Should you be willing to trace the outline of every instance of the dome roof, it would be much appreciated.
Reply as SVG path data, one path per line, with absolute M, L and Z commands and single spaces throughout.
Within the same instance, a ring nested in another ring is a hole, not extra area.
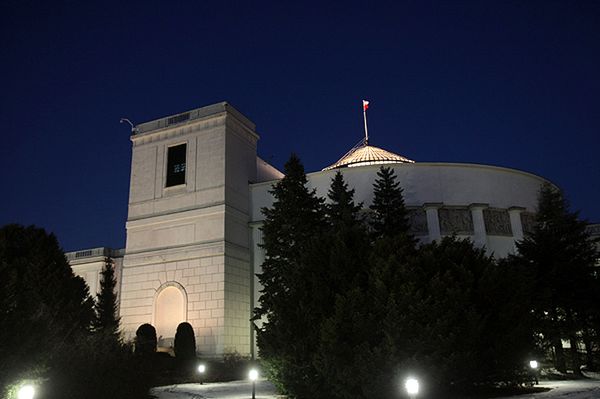
M 388 151 L 378 147 L 368 145 L 363 140 L 353 148 L 335 163 L 323 169 L 323 170 L 327 170 L 339 168 L 350 167 L 379 164 L 406 163 L 414 163 L 414 161 L 397 154 Z

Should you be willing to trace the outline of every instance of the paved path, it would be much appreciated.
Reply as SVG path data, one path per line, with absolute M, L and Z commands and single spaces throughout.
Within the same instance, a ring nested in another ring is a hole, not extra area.
M 226 383 L 188 384 L 182 384 L 153 388 L 152 393 L 158 399 L 250 399 L 252 390 L 250 381 L 235 381 Z M 600 399 L 600 380 L 555 381 L 541 381 L 539 387 L 553 388 L 549 391 L 533 394 L 508 397 L 499 399 Z M 272 384 L 265 380 L 258 380 L 256 386 L 256 399 L 275 399 L 280 398 Z
M 192 384 L 181 384 L 152 388 L 151 393 L 159 399 L 220 399 L 247 399 L 251 398 L 252 386 L 251 382 L 247 381 L 232 381 L 234 382 L 220 383 Z M 275 388 L 269 381 L 263 379 L 256 382 L 256 399 L 274 399 L 279 397 Z
M 549 391 L 535 394 L 514 396 L 509 398 L 512 399 L 600 399 L 600 380 L 595 379 L 593 380 L 579 380 L 557 381 L 540 381 L 539 387 L 553 388 Z M 510 399 L 508 398 L 498 398 L 501 399 Z

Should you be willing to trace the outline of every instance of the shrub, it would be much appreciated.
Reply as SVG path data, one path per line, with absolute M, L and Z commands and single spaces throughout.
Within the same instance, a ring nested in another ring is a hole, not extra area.
M 157 342 L 156 330 L 151 324 L 145 323 L 140 326 L 136 331 L 135 346 L 135 353 L 142 356 L 151 354 L 156 352 Z
M 51 370 L 47 373 L 48 381 L 43 384 L 43 399 L 102 399 L 106 398 L 117 399 L 142 399 L 148 397 L 148 391 L 153 382 L 153 373 L 143 367 L 144 360 L 134 355 L 130 346 L 114 342 L 111 336 L 104 334 L 96 334 L 88 336 L 81 336 L 69 343 L 69 348 L 62 351 L 53 359 Z
M 196 345 L 193 327 L 188 322 L 183 322 L 178 325 L 176 332 L 174 343 L 174 350 L 178 365 L 182 368 L 186 368 L 191 365 L 196 358 Z

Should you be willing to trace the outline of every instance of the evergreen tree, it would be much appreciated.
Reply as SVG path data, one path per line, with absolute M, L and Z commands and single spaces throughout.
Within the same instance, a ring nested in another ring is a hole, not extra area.
M 23 378 L 35 377 L 45 373 L 47 369 L 52 366 L 52 358 L 67 347 L 68 343 L 78 335 L 88 333 L 93 316 L 93 303 L 84 280 L 74 275 L 54 235 L 34 226 L 7 225 L 0 229 L 0 309 L 0 358 L 2 362 L 0 369 L 0 397 L 6 383 Z
M 363 381 L 362 377 L 348 378 L 351 373 L 363 371 L 355 368 L 357 347 L 362 344 L 367 330 L 372 331 L 372 327 L 361 317 L 368 315 L 368 299 L 365 295 L 369 269 L 368 262 L 371 251 L 370 239 L 360 214 L 361 204 L 354 204 L 354 190 L 349 189 L 341 174 L 338 170 L 333 179 L 328 193 L 327 218 L 329 224 L 327 233 L 314 248 L 314 252 L 310 254 L 309 260 L 315 269 L 321 271 L 317 278 L 321 282 L 322 288 L 317 289 L 313 297 L 313 308 L 319 315 L 320 330 L 315 342 L 316 349 L 313 361 L 323 381 L 320 397 L 341 398 L 350 390 L 356 398 L 357 392 L 351 388 Z M 345 386 L 342 391 L 339 386 Z
M 397 306 L 394 295 L 390 290 L 390 284 L 378 275 L 369 263 L 370 247 L 349 246 L 345 249 L 343 258 L 346 264 L 351 265 L 355 262 L 363 268 L 355 284 L 351 284 L 344 290 L 336 290 L 333 310 L 323 319 L 320 340 L 320 349 L 316 358 L 316 363 L 323 374 L 331 392 L 325 397 L 336 398 L 381 398 L 394 396 L 395 373 L 399 361 L 396 335 L 388 333 L 397 331 L 399 312 L 404 311 Z M 365 233 L 365 241 L 369 238 Z
M 318 243 L 321 253 L 312 255 L 315 269 L 326 269 L 323 275 L 327 276 L 327 282 L 329 298 L 326 302 L 332 307 L 335 294 L 342 293 L 357 285 L 364 286 L 368 270 L 367 262 L 370 251 L 370 244 L 363 218 L 360 214 L 362 203 L 358 204 L 354 202 L 354 189 L 349 189 L 339 169 L 332 180 L 328 194 L 329 201 L 326 205 L 326 218 L 328 222 L 327 233 Z
M 98 294 L 95 306 L 96 313 L 96 317 L 94 325 L 96 331 L 113 337 L 119 341 L 119 328 L 120 318 L 117 314 L 118 310 L 117 297 L 115 290 L 116 284 L 116 280 L 114 272 L 114 266 L 111 259 L 106 258 L 104 266 L 101 273 L 100 286 L 100 291 Z
M 404 233 L 408 239 L 413 239 L 409 232 L 410 228 L 408 218 L 408 213 L 406 209 L 403 197 L 403 190 L 400 185 L 396 180 L 397 177 L 393 169 L 389 167 L 381 167 L 377 174 L 378 178 L 374 181 L 374 195 L 372 204 L 370 205 L 371 213 L 370 223 L 373 233 L 376 238 L 383 237 L 393 237 Z
M 5 388 L 10 384 L 20 383 L 24 379 L 43 379 L 43 398 L 52 399 L 88 398 L 93 399 L 110 397 L 115 399 L 141 397 L 147 393 L 151 383 L 146 376 L 140 375 L 137 364 L 129 348 L 108 335 L 91 333 L 95 323 L 94 303 L 82 278 L 75 276 L 55 237 L 39 228 L 8 225 L 0 229 L 0 397 L 6 397 L 5 393 L 16 386 Z
M 191 361 L 196 360 L 196 347 L 195 334 L 193 328 L 189 322 L 183 322 L 178 325 L 174 341 L 174 350 L 176 359 L 183 365 L 189 365 Z
M 355 204 L 354 199 L 355 189 L 348 189 L 348 185 L 345 181 L 341 172 L 337 170 L 332 180 L 328 194 L 329 202 L 326 207 L 327 219 L 330 225 L 335 229 L 339 229 L 341 226 L 352 227 L 362 222 L 362 220 L 359 216 L 359 212 L 362 208 L 362 204 Z
M 329 396 L 335 398 L 386 397 L 393 394 L 394 388 L 389 382 L 395 380 L 392 374 L 400 360 L 397 333 L 400 329 L 398 323 L 400 309 L 397 305 L 398 270 L 406 265 L 415 250 L 415 241 L 410 233 L 406 209 L 400 188 L 392 169 L 381 168 L 374 186 L 374 197 L 370 215 L 371 239 L 367 233 L 358 212 L 361 206 L 353 203 L 354 191 L 348 189 L 339 173 L 334 177 L 329 194 L 328 217 L 331 227 L 331 232 L 322 244 L 328 248 L 329 260 L 328 267 L 333 285 L 340 288 L 331 291 L 334 307 L 324 314 L 321 330 L 321 346 L 315 361 L 331 389 Z
M 318 291 L 312 284 L 319 280 L 312 277 L 319 273 L 311 268 L 305 257 L 322 235 L 325 227 L 323 200 L 317 197 L 314 190 L 310 190 L 306 187 L 307 181 L 303 166 L 297 156 L 292 155 L 284 167 L 285 177 L 275 184 L 270 192 L 274 199 L 272 207 L 263 210 L 265 220 L 262 227 L 265 258 L 259 280 L 263 288 L 259 299 L 260 307 L 255 310 L 254 321 L 261 325 L 257 329 L 257 341 L 261 356 L 273 381 L 292 396 L 299 397 L 314 397 L 314 383 L 318 375 L 310 360 L 314 354 L 314 338 L 318 333 L 319 324 L 310 306 L 312 302 L 311 295 Z
M 405 315 L 407 323 L 417 323 L 405 331 L 403 341 L 409 343 L 412 352 L 434 377 L 436 385 L 458 389 L 469 389 L 477 385 L 493 386 L 497 381 L 518 383 L 522 380 L 523 361 L 533 348 L 532 324 L 527 299 L 527 293 L 520 269 L 501 267 L 481 248 L 475 248 L 471 241 L 446 236 L 438 243 L 427 244 L 420 248 L 418 260 L 401 279 L 408 282 L 399 291 L 409 294 L 398 303 L 412 310 Z
M 578 213 L 569 211 L 567 202 L 560 191 L 549 183 L 544 183 L 540 190 L 535 225 L 533 231 L 517 244 L 519 254 L 513 260 L 529 266 L 532 270 L 535 291 L 533 307 L 546 343 L 552 346 L 554 350 L 555 367 L 560 371 L 567 372 L 561 339 L 571 340 L 571 353 L 573 372 L 579 373 L 580 359 L 577 351 L 578 333 L 586 327 L 585 319 L 590 309 L 598 307 L 590 301 L 594 294 L 589 289 L 589 282 L 594 280 L 594 268 L 597 255 L 594 244 L 585 230 L 586 223 L 578 219 Z

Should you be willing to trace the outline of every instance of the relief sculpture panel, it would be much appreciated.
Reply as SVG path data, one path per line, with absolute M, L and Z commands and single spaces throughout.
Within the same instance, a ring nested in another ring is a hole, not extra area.
M 438 211 L 441 233 L 445 235 L 459 234 L 472 235 L 474 231 L 471 211 L 466 208 L 440 208 Z
M 410 227 L 410 232 L 415 235 L 428 235 L 428 230 L 426 212 L 422 209 L 408 209 L 408 215 Z
M 522 212 L 520 215 L 521 219 L 522 229 L 524 234 L 528 234 L 532 233 L 534 228 L 535 222 L 535 214 L 527 212 Z
M 512 236 L 512 231 L 510 221 L 510 217 L 508 211 L 503 209 L 484 209 L 483 212 L 484 220 L 485 224 L 486 232 L 489 235 Z

